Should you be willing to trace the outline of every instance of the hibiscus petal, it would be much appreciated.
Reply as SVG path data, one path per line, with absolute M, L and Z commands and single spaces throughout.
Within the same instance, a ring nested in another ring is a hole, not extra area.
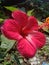
M 46 39 L 45 35 L 42 33 L 37 31 L 33 31 L 33 34 L 31 34 L 32 39 L 34 42 L 35 44 L 36 42 L 37 48 L 41 49 L 39 48 L 41 48 L 45 45 Z
M 35 45 L 31 45 L 29 41 L 23 38 L 23 39 L 18 42 L 20 43 L 18 43 L 16 48 L 17 48 L 20 53 L 21 54 L 26 58 L 30 58 L 34 56 L 35 54 L 37 49 L 35 49 L 37 48 L 33 46 Z
M 29 33 L 33 31 L 34 30 L 38 30 L 38 24 L 37 20 L 34 16 L 30 16 L 28 19 L 28 23 L 27 23 L 26 27 L 23 28 L 24 33 Z
M 2 25 L 2 29 L 1 27 L 3 33 L 7 38 L 17 40 L 19 40 L 23 37 L 19 34 L 20 32 L 20 28 L 17 22 L 18 21 L 16 21 L 12 19 L 6 19 L 3 26 Z
M 12 17 L 17 21 L 18 21 L 19 25 L 22 27 L 24 27 L 27 23 L 27 21 L 28 17 L 26 13 L 20 10 L 16 10 L 12 13 Z

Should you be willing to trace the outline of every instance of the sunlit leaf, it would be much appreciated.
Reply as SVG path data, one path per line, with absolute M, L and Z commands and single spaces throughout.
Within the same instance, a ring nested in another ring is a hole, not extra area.
M 45 28 L 43 28 L 44 31 L 48 33 L 49 33 L 49 30 Z
M 6 6 L 5 8 L 9 10 L 10 11 L 18 10 L 19 9 L 13 6 Z
M 33 11 L 35 10 L 33 8 L 31 11 L 30 9 L 27 13 L 28 16 L 31 16 Z
M 2 23 L 4 19 L 2 18 L 0 18 L 0 23 Z

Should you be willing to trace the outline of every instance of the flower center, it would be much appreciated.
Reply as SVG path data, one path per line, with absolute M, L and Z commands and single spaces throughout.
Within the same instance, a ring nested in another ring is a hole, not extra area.
M 25 33 L 23 29 L 22 29 L 20 33 L 23 37 L 26 37 L 28 34 Z

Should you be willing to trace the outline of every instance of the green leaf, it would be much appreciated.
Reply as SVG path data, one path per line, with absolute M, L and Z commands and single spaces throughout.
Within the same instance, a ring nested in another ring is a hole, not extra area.
M 21 65 L 20 61 L 19 60 L 19 59 L 16 54 L 13 53 L 14 58 L 15 62 L 19 65 Z
M 30 9 L 27 13 L 28 16 L 31 16 L 33 11 L 35 10 L 33 8 L 31 11 Z
M 19 9 L 13 6 L 6 6 L 5 8 L 9 10 L 10 11 L 18 10 Z
M 3 65 L 1 62 L 0 65 Z
M 44 31 L 48 33 L 49 33 L 49 29 L 46 28 L 46 27 L 42 29 L 44 30 Z
M 1 42 L 2 40 L 0 48 L 1 46 L 2 50 L 3 48 L 6 49 L 5 53 L 6 53 L 12 48 L 15 43 L 15 41 L 14 40 L 10 40 L 8 39 L 3 35 L 1 35 Z
M 4 19 L 2 18 L 0 18 L 0 23 L 2 23 Z
M 7 65 L 11 65 L 10 61 L 6 62 L 8 61 L 4 61 L 4 63 L 2 64 Z
M 0 52 L 0 61 L 2 61 L 6 55 L 9 50 L 10 52 L 10 49 L 14 46 L 15 42 L 14 40 L 10 40 L 5 37 L 4 35 L 1 35 L 1 39 Z

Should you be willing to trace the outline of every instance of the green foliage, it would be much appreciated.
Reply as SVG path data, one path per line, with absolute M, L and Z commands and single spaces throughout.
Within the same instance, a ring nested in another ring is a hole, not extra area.
M 11 6 L 6 6 L 5 8 L 10 11 L 18 10 L 18 8 Z
M 2 23 L 4 19 L 0 18 L 0 25 Z
M 45 18 L 49 16 L 49 1 L 47 2 L 48 1 L 44 2 L 43 0 L 35 0 L 37 1 L 33 0 L 32 0 L 34 5 L 33 6 L 35 14 L 35 15 L 38 19 L 39 16 L 40 20 Z
M 1 38 L 0 41 L 1 39 L 0 46 L 0 64 L 7 65 L 15 65 L 16 64 L 21 65 L 16 52 L 18 51 L 11 50 L 14 46 L 16 41 L 7 39 L 4 35 L 1 35 L 0 38 Z M 9 53 L 10 50 L 11 53 Z M 19 54 L 18 53 L 18 55 L 19 55 Z M 8 59 L 9 59 L 9 60 L 8 61 Z
M 14 40 L 10 40 L 5 37 L 6 36 L 1 35 L 1 42 L 2 40 L 1 45 L 0 47 L 8 50 L 5 51 L 9 51 L 13 46 L 15 42 Z
M 2 35 L 1 34 L 1 39 L 0 50 L 0 58 L 4 57 L 8 51 L 12 48 L 15 42 L 16 41 L 10 40 L 9 40 L 5 37 Z M 3 55 L 4 55 L 4 56 L 3 57 Z
M 27 13 L 28 16 L 30 16 L 34 14 L 32 12 L 35 10 L 33 9 L 34 10 L 29 10 Z

